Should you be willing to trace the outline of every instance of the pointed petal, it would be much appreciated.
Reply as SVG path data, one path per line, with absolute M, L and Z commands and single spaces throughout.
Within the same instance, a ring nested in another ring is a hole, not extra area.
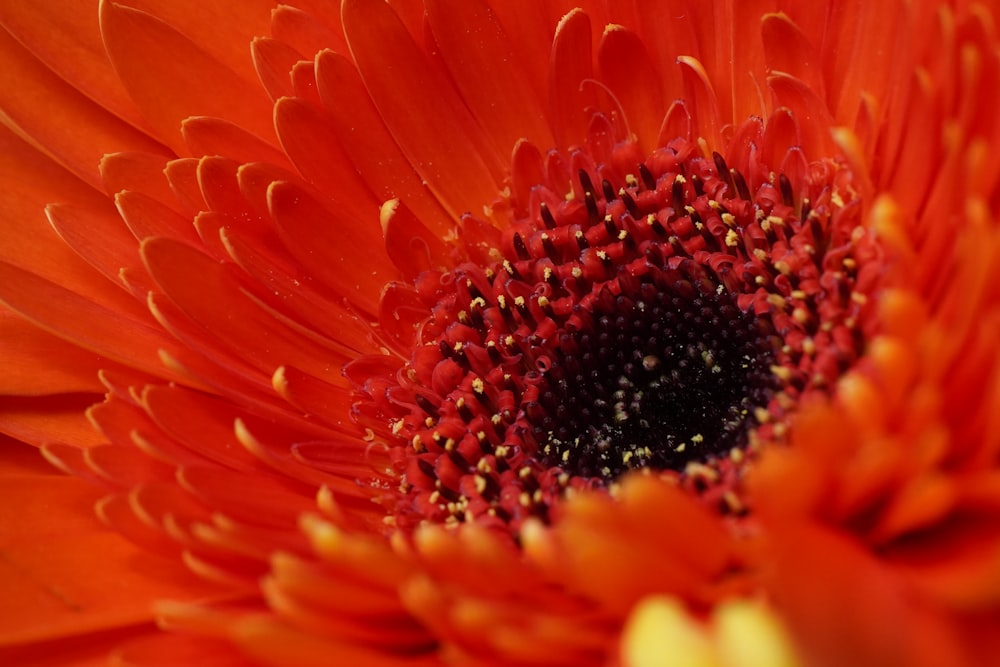
M 184 119 L 191 116 L 215 116 L 228 119 L 260 137 L 273 138 L 268 100 L 257 88 L 197 45 L 215 40 L 195 43 L 167 24 L 150 14 L 105 0 L 101 3 L 101 29 L 109 55 L 121 80 L 161 140 L 179 153 L 185 148 L 179 132 Z M 204 30 L 213 30 L 214 26 L 205 26 Z
M 258 78 L 272 101 L 277 101 L 280 97 L 292 96 L 293 92 L 290 73 L 294 65 L 305 58 L 302 54 L 287 44 L 278 40 L 266 38 L 255 38 L 251 45 L 251 52 Z
M 444 0 L 433 0 L 426 3 L 427 18 L 442 58 L 447 65 L 466 104 L 489 135 L 496 150 L 505 156 L 521 138 L 525 138 L 537 145 L 551 146 L 553 139 L 542 104 L 532 90 L 511 49 L 509 39 L 489 5 L 483 0 L 470 0 L 463 2 L 448 2 Z
M 341 11 L 352 54 L 371 97 L 401 149 L 430 188 L 455 217 L 466 211 L 476 211 L 496 199 L 503 174 L 504 155 L 497 153 L 465 107 L 461 98 L 413 40 L 402 23 L 388 5 L 360 0 L 346 0 Z
M 16 315 L 0 308 L 0 340 L 4 341 L 0 348 L 0 365 L 4 370 L 0 377 L 0 395 L 40 395 L 58 393 L 99 393 L 102 389 L 96 373 L 108 361 L 47 333 Z
M 101 187 L 96 165 L 105 152 L 129 150 L 164 153 L 164 147 L 132 126 L 112 115 L 54 74 L 12 38 L 6 31 L 0 30 L 0 58 L 4 63 L 0 76 L 0 104 L 4 108 L 5 122 L 18 129 L 62 165 L 93 187 Z M 37 113 L 42 107 L 47 113 Z
M 0 509 L 3 513 L 0 546 L 5 558 L 0 559 L 0 588 L 4 589 L 5 604 L 0 605 L 0 646 L 109 630 L 152 621 L 152 601 L 161 597 L 190 599 L 204 596 L 213 590 L 196 580 L 177 563 L 144 553 L 114 533 L 101 529 L 90 509 L 97 497 L 89 483 L 57 473 L 16 471 L 5 465 L 0 473 Z M 5 443 L 3 459 L 8 460 L 8 447 Z
M 377 312 L 378 295 L 382 285 L 399 275 L 382 248 L 381 234 L 376 219 L 377 209 L 373 210 L 370 225 L 356 219 L 342 217 L 337 211 L 329 210 L 292 183 L 273 183 L 268 191 L 268 202 L 281 238 L 290 251 L 314 277 L 322 281 L 339 295 L 348 298 L 361 309 L 372 313 Z
M 392 137 L 371 100 L 355 67 L 346 57 L 329 51 L 322 51 L 317 57 L 315 66 L 318 92 L 323 105 L 330 113 L 337 137 L 356 168 L 363 176 L 377 197 L 383 200 L 398 198 L 408 205 L 428 227 L 443 235 L 452 229 L 454 223 L 421 179 Z M 353 100 L 350 105 L 342 104 L 343 99 Z
M 242 163 L 260 161 L 267 162 L 286 167 L 290 166 L 284 154 L 274 145 L 249 132 L 241 127 L 226 120 L 208 117 L 192 117 L 184 120 L 181 128 L 184 139 L 192 155 L 197 156 L 221 155 Z
M 606 28 L 598 49 L 598 63 L 602 81 L 606 83 L 618 99 L 625 111 L 630 129 L 637 135 L 641 147 L 647 152 L 654 149 L 662 121 L 664 105 L 659 76 L 653 66 L 645 45 L 635 33 L 621 26 L 611 25 Z

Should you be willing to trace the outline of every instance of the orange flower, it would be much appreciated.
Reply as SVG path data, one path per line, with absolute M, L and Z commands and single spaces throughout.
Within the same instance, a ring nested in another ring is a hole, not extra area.
M 633 3 L 343 2 L 339 10 L 318 2 L 158 3 L 2 3 L 3 241 L 0 250 L 3 404 L 0 663 L 154 664 L 788 665 L 989 664 L 1000 656 L 1000 480 L 997 476 L 1000 302 L 995 96 L 1000 78 L 995 6 L 984 3 Z

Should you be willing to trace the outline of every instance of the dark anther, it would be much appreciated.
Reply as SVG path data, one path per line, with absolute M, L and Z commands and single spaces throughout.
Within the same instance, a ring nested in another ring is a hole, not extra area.
M 675 212 L 679 213 L 684 210 L 684 204 L 685 206 L 683 181 L 677 178 L 672 185 L 671 189 L 672 203 Z
M 439 343 L 439 351 L 443 359 L 450 359 L 454 357 L 453 350 L 443 338 Z
M 513 245 L 519 259 L 523 260 L 527 260 L 531 258 L 523 239 L 516 231 L 513 237 Z
M 474 418 L 474 414 L 464 400 L 464 398 L 457 403 L 456 407 L 458 412 L 460 416 L 464 422 L 468 423 Z
M 590 246 L 585 236 L 582 231 L 578 231 L 575 235 L 575 238 L 580 251 L 586 250 Z
M 423 411 L 429 416 L 437 416 L 437 407 L 426 397 L 419 393 L 415 393 L 415 401 L 422 411 Z
M 800 220 L 806 220 L 811 212 L 811 201 L 807 198 L 803 198 L 801 207 L 800 216 Z
M 491 361 L 495 365 L 499 365 L 502 360 L 502 357 L 500 351 L 495 344 L 490 345 L 486 345 L 487 353 Z
M 689 179 L 693 186 L 697 197 L 701 197 L 705 195 L 704 184 L 700 178 L 696 174 L 690 176 Z
M 485 300 L 482 293 L 475 284 L 475 283 L 470 280 L 467 280 L 466 285 L 470 296 L 470 300 L 482 299 Z
M 649 223 L 654 232 L 660 236 L 666 235 L 667 231 L 666 229 L 656 216 L 651 216 L 649 219 Z
M 602 179 L 602 187 L 603 195 L 606 201 L 609 202 L 613 201 L 616 197 L 614 189 L 611 183 L 606 179 Z
M 793 193 L 791 183 L 785 174 L 781 174 L 779 177 L 779 188 L 782 196 L 782 200 L 785 205 L 791 207 L 794 203 Z
M 751 201 L 751 195 L 744 177 L 741 172 L 734 170 L 730 172 L 735 184 L 737 193 L 738 193 L 740 198 L 746 201 Z
M 583 169 L 578 170 L 578 176 L 582 187 L 585 194 L 590 193 L 594 193 L 595 189 L 588 173 Z
M 557 248 L 551 238 L 547 235 L 542 235 L 542 244 L 547 256 L 554 262 L 559 262 L 560 260 Z
M 589 190 L 585 192 L 584 200 L 589 219 L 592 224 L 596 224 L 600 219 L 600 215 L 595 197 L 592 191 Z
M 556 223 L 552 213 L 545 202 L 540 203 L 540 213 L 542 221 L 547 229 L 556 229 Z
M 717 152 L 713 152 L 713 159 L 718 172 L 719 177 L 723 179 L 729 188 L 730 196 L 736 196 L 736 189 L 732 177 L 732 175 L 723 157 Z
M 621 198 L 628 211 L 634 218 L 638 218 L 641 214 L 634 200 L 627 191 L 621 190 Z
M 813 216 L 809 218 L 810 230 L 815 242 L 816 258 L 817 263 L 821 266 L 823 257 L 825 253 L 825 247 L 826 243 L 824 231 L 821 222 L 817 216 Z
M 436 474 L 433 467 L 431 463 L 423 459 L 417 459 L 417 465 L 421 472 L 429 478 L 432 479 L 437 479 Z
M 605 230 L 608 235 L 610 239 L 615 239 L 618 234 L 618 228 L 615 224 L 612 218 L 609 216 L 604 219 L 604 224 Z
M 648 190 L 656 190 L 656 180 L 655 178 L 644 163 L 640 163 L 638 166 L 640 177 L 643 183 Z

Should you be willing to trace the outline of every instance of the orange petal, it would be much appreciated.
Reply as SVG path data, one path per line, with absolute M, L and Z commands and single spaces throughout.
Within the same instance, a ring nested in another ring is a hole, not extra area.
M 251 51 L 258 78 L 273 102 L 280 98 L 293 95 L 290 73 L 293 66 L 304 58 L 302 54 L 282 41 L 265 38 L 255 38 L 251 45 Z
M 101 5 L 101 29 L 109 55 L 121 80 L 161 140 L 178 152 L 186 148 L 179 133 L 182 121 L 191 116 L 215 116 L 228 119 L 260 137 L 273 138 L 268 100 L 256 87 L 203 49 L 198 45 L 216 42 L 215 38 L 194 42 L 153 15 L 106 0 Z M 206 25 L 203 30 L 214 30 L 213 26 Z
M 317 53 L 325 49 L 332 49 L 340 53 L 348 53 L 347 44 L 342 34 L 331 30 L 309 13 L 287 5 L 280 5 L 272 11 L 270 34 L 277 40 L 287 45 L 308 59 L 312 59 Z
M 64 341 L 43 331 L 14 314 L 0 308 L 0 340 L 4 341 L 0 348 L 0 366 L 5 370 L 0 377 L 0 395 L 35 395 L 78 392 L 99 393 L 102 389 L 96 373 L 109 361 Z
M 71 0 L 54 0 L 43 4 L 38 3 L 8 2 L 0 3 L 0 22 L 22 44 L 51 70 L 92 100 L 123 120 L 141 130 L 145 129 L 143 120 L 134 104 L 129 98 L 105 54 L 99 27 L 98 14 L 92 5 Z
M 33 397 L 17 397 L 5 396 L 0 405 L 0 432 L 17 439 L 38 446 L 55 441 L 69 442 L 81 447 L 91 446 L 102 442 L 103 438 L 94 429 L 85 416 L 85 409 L 101 400 L 99 394 L 80 393 Z
M 640 146 L 647 152 L 655 147 L 665 108 L 659 78 L 651 62 L 645 45 L 635 33 L 621 26 L 613 25 L 605 28 L 598 52 L 598 62 L 601 78 L 610 88 L 624 108 L 629 126 L 639 139 Z
M 121 628 L 152 621 L 152 600 L 163 597 L 195 600 L 213 592 L 175 563 L 141 551 L 117 535 L 101 529 L 90 509 L 96 498 L 95 491 L 84 481 L 53 472 L 10 468 L 21 454 L 8 448 L 25 446 L 4 444 L 0 504 L 3 514 L 0 533 L 0 588 L 4 589 L 5 603 L 0 608 L 0 647 Z
M 282 240 L 291 252 L 313 276 L 366 312 L 377 312 L 378 295 L 382 285 L 398 276 L 398 272 L 382 249 L 381 233 L 377 223 L 377 209 L 373 209 L 371 223 L 343 217 L 335 210 L 327 209 L 301 189 L 289 183 L 278 182 L 271 185 L 268 191 L 268 203 Z M 365 268 L 364 272 L 356 271 L 362 264 Z
M 417 214 L 421 221 L 440 235 L 446 234 L 455 225 L 438 201 L 430 192 L 392 137 L 371 100 L 355 67 L 344 57 L 329 51 L 322 51 L 317 57 L 315 66 L 318 91 L 321 101 L 330 114 L 338 139 L 358 171 L 363 174 L 368 185 L 380 200 L 399 198 Z M 341 104 L 344 99 L 353 100 L 350 105 Z
M 589 111 L 597 107 L 593 86 L 583 83 L 593 80 L 591 45 L 592 41 L 590 19 L 582 10 L 574 9 L 560 20 L 552 43 L 550 74 L 549 104 L 552 122 L 558 144 L 564 148 L 581 144 L 586 136 L 590 117 Z
M 495 149 L 505 156 L 521 138 L 525 138 L 537 145 L 552 146 L 553 138 L 540 100 L 533 92 L 510 46 L 510 41 L 489 4 L 482 0 L 455 2 L 433 0 L 426 3 L 427 20 L 442 58 L 447 65 L 465 103 L 491 138 Z
M 445 78 L 413 40 L 401 21 L 385 3 L 374 3 L 361 0 L 346 0 L 342 10 L 344 27 L 353 56 L 372 99 L 403 152 L 430 188 L 455 218 L 467 211 L 479 211 L 483 205 L 496 199 L 505 161 L 491 146 L 458 95 Z
M 327 340 L 286 318 L 280 318 L 250 293 L 235 266 L 220 264 L 199 251 L 185 244 L 164 239 L 149 239 L 142 244 L 143 257 L 150 273 L 163 291 L 190 317 L 204 327 L 206 336 L 220 341 L 233 348 L 235 353 L 270 376 L 277 367 L 285 363 L 293 363 L 320 376 L 339 376 L 339 364 L 346 361 L 338 343 Z M 219 302 L 228 304 L 224 312 L 216 308 Z M 192 275 L 198 275 L 198 280 L 191 280 Z
M 192 117 L 183 121 L 181 129 L 185 141 L 192 154 L 196 156 L 221 155 L 238 162 L 264 161 L 288 168 L 290 166 L 284 154 L 274 145 L 247 131 L 241 127 L 227 120 L 208 117 Z
M 54 74 L 4 31 L 0 31 L 0 56 L 5 64 L 0 74 L 0 102 L 3 106 L 6 122 L 28 136 L 35 145 L 40 146 L 70 171 L 89 184 L 99 188 L 100 182 L 96 167 L 102 155 L 111 151 L 134 150 L 158 153 L 166 152 L 162 146 L 132 126 L 112 115 Z M 40 107 L 47 113 L 38 113 Z

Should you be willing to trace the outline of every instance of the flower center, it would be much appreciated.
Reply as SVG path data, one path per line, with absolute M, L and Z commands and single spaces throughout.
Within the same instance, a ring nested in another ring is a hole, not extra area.
M 466 260 L 448 273 L 425 273 L 415 285 L 430 314 L 419 328 L 417 348 L 390 386 L 362 386 L 358 413 L 382 415 L 389 428 L 372 428 L 390 446 L 398 487 L 377 492 L 399 527 L 424 521 L 496 523 L 514 530 L 530 515 L 547 521 L 568 489 L 607 487 L 628 470 L 643 469 L 670 476 L 730 510 L 738 508 L 739 474 L 760 444 L 782 440 L 788 416 L 805 393 L 827 390 L 862 351 L 869 293 L 874 290 L 878 247 L 863 229 L 849 171 L 835 160 L 797 164 L 794 174 L 777 174 L 751 154 L 736 170 L 692 143 L 679 139 L 637 163 L 614 157 L 599 162 L 584 150 L 548 155 L 542 175 L 504 232 L 468 215 L 461 228 Z
M 775 340 L 766 320 L 754 318 L 738 309 L 734 295 L 720 288 L 707 292 L 689 281 L 654 267 L 645 277 L 621 284 L 621 294 L 603 288 L 583 329 L 564 332 L 550 344 L 552 357 L 536 409 L 525 411 L 541 462 L 578 477 L 612 479 L 632 468 L 682 471 L 690 461 L 703 461 L 746 445 L 754 409 L 765 408 L 778 384 L 771 370 L 775 360 Z

